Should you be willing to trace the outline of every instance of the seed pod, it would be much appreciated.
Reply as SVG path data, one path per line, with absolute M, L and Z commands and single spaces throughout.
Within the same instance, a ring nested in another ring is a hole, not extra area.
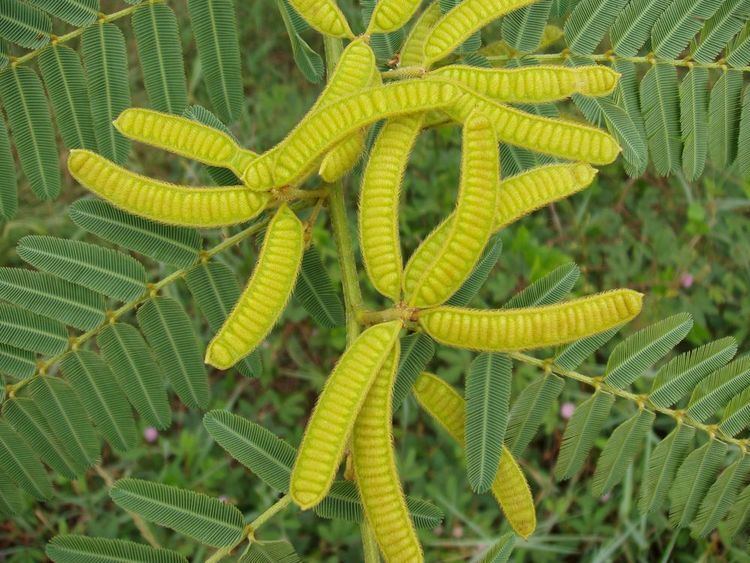
M 270 151 L 262 155 L 247 168 L 243 177 L 246 185 L 255 190 L 266 190 L 299 182 L 312 164 L 333 146 L 356 130 L 382 119 L 446 107 L 455 100 L 459 90 L 454 84 L 443 80 L 424 79 L 420 80 L 409 80 L 374 88 L 349 96 L 325 106 L 296 127 L 283 142 Z
M 220 369 L 227 369 L 252 352 L 268 334 L 283 311 L 295 285 L 304 250 L 304 227 L 293 211 L 284 204 L 278 210 L 268 226 L 259 258 L 253 273 L 237 304 L 217 334 L 208 345 L 205 362 Z
M 495 20 L 508 13 L 530 4 L 538 0 L 465 0 L 458 4 L 441 18 L 431 31 L 426 40 L 424 50 L 427 61 L 432 63 L 446 57 L 474 33 Z
M 446 110 L 455 121 L 464 122 L 472 111 L 477 111 L 488 117 L 493 124 L 500 141 L 567 160 L 579 161 L 602 165 L 612 163 L 619 156 L 620 148 L 614 138 L 603 130 L 571 121 L 534 115 L 496 102 L 477 93 L 467 89 L 462 97 Z
M 421 4 L 421 0 L 380 0 L 375 6 L 366 34 L 369 35 L 375 33 L 388 33 L 399 29 L 405 25 L 409 21 Z
M 482 351 L 513 351 L 547 347 L 571 342 L 606 331 L 631 320 L 641 311 L 643 294 L 630 290 L 621 289 L 572 300 L 564 303 L 546 306 L 516 309 L 490 310 L 480 310 L 450 307 L 440 307 L 423 311 L 419 316 L 419 323 L 429 335 L 439 342 L 451 346 Z
M 270 201 L 270 196 L 265 193 L 252 192 L 243 186 L 217 187 L 189 187 L 158 181 L 131 172 L 88 150 L 72 150 L 67 165 L 73 177 L 86 188 L 115 205 L 131 213 L 162 223 L 206 228 L 238 224 L 254 218 L 264 210 Z
M 424 66 L 424 47 L 425 41 L 431 29 L 440 18 L 442 14 L 441 13 L 439 1 L 434 1 L 425 10 L 411 28 L 410 32 L 403 44 L 400 55 L 400 66 L 404 67 L 413 66 Z
M 408 304 L 417 307 L 426 307 L 441 304 L 457 291 L 469 275 L 480 258 L 493 230 L 500 172 L 497 137 L 489 120 L 477 112 L 469 116 L 464 126 L 461 172 L 461 184 L 456 208 L 442 247 L 412 287 L 405 288 Z
M 344 15 L 334 0 L 289 0 L 289 2 L 302 18 L 314 29 L 323 34 L 341 38 L 350 38 L 354 36 Z
M 126 137 L 211 166 L 227 168 L 239 175 L 258 154 L 241 148 L 232 137 L 221 131 L 187 118 L 146 109 L 130 108 L 122 112 L 114 122 L 114 126 Z
M 359 130 L 347 137 L 336 145 L 323 159 L 320 166 L 319 174 L 324 181 L 328 183 L 333 183 L 337 181 L 347 174 L 356 164 L 361 156 L 364 149 L 365 141 L 365 130 Z
M 515 532 L 526 539 L 534 532 L 536 525 L 536 518 L 533 498 L 527 481 L 521 469 L 513 457 L 509 449 L 503 446 L 497 473 L 493 482 L 491 490 Z M 422 373 L 413 387 L 415 396 L 419 403 L 459 444 L 464 445 L 465 437 L 465 401 L 455 389 L 437 376 L 427 373 Z
M 408 159 L 421 129 L 423 115 L 410 115 L 386 121 L 373 146 L 364 175 L 360 191 L 359 226 L 363 259 L 369 277 L 376 289 L 385 296 L 395 301 L 400 300 L 401 281 L 403 270 L 398 220 L 398 212 L 402 182 Z
M 356 480 L 365 514 L 386 561 L 418 562 L 423 560 L 422 551 L 406 503 L 395 461 L 392 432 L 392 391 L 400 353 L 398 340 L 372 384 L 355 423 L 352 436 L 352 458 Z
M 290 492 L 293 499 L 303 510 L 317 505 L 327 494 L 333 481 L 359 411 L 376 376 L 392 351 L 402 326 L 400 320 L 373 326 L 363 332 L 346 351 L 330 375 L 321 393 L 308 423 L 291 476 Z
M 451 79 L 461 83 L 480 94 L 501 102 L 512 103 L 541 103 L 566 99 L 576 93 L 591 96 L 603 96 L 611 93 L 617 84 L 620 75 L 608 67 L 599 65 L 580 67 L 546 66 L 526 67 L 507 69 L 489 69 L 463 65 L 451 65 L 434 70 L 431 74 Z

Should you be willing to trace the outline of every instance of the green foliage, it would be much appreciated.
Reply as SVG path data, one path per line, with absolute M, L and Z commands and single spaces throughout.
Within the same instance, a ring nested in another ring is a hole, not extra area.
M 56 537 L 46 546 L 46 553 L 49 558 L 57 563 L 115 563 L 123 561 L 128 561 L 134 563 L 182 563 L 188 561 L 184 557 L 173 551 L 160 548 L 155 548 L 129 541 L 89 537 L 77 535 L 61 535 Z
M 447 304 L 459 307 L 468 305 L 478 293 L 487 280 L 496 265 L 502 251 L 502 242 L 500 238 L 495 236 L 488 244 L 482 256 L 474 268 L 470 276 L 458 290 L 447 302 Z
M 639 508 L 645 513 L 661 508 L 673 481 L 678 468 L 686 456 L 694 435 L 694 428 L 679 423 L 676 428 L 653 449 L 645 481 L 641 491 Z
M 29 4 L 33 5 L 55 17 L 75 26 L 82 26 L 90 24 L 96 20 L 100 9 L 99 0 L 30 0 Z
M 625 5 L 627 0 L 616 0 L 608 2 L 600 2 L 596 0 L 583 0 L 575 6 L 564 27 L 566 41 L 570 48 L 577 54 L 588 54 L 593 52 L 604 37 L 608 29 L 613 23 L 615 19 Z
M 424 371 L 428 364 L 435 354 L 435 343 L 430 337 L 423 333 L 414 333 L 401 338 L 399 364 L 393 389 L 392 404 L 393 413 L 399 409 L 406 398 L 420 373 Z
M 526 386 L 513 403 L 509 416 L 505 440 L 514 456 L 521 456 L 533 439 L 544 419 L 544 415 L 550 410 L 553 404 L 564 388 L 564 381 L 555 375 L 550 374 Z
M 580 270 L 576 264 L 567 264 L 559 267 L 527 287 L 513 297 L 505 304 L 503 308 L 519 308 L 549 305 L 560 301 L 570 292 L 580 276 Z
M 32 48 L 37 48 L 47 44 L 52 30 L 51 20 L 40 10 L 18 0 L 9 0 L 4 7 L 3 12 L 0 16 L 0 37 L 23 47 Z
M 20 308 L 6 304 L 0 304 L 0 342 L 20 349 L 43 354 L 54 355 L 59 353 L 67 347 L 68 337 L 64 326 L 60 323 L 40 316 Z
M 313 246 L 306 251 L 303 258 L 295 289 L 294 295 L 317 323 L 324 328 L 333 328 L 345 325 L 345 317 L 344 308 L 338 293 L 335 289 L 317 249 Z
M 4 421 L 0 420 L 0 462 L 2 466 L 2 471 L 6 474 L 26 492 L 36 498 L 42 500 L 48 498 L 52 495 L 52 487 L 43 467 L 25 441 Z M 7 493 L 3 496 L 9 512 L 16 512 L 18 504 L 13 495 Z
M 299 563 L 303 560 L 297 554 L 293 546 L 288 542 L 280 540 L 280 541 L 255 542 L 250 545 L 248 550 L 239 558 L 239 563 L 264 563 L 268 562 L 289 563 Z

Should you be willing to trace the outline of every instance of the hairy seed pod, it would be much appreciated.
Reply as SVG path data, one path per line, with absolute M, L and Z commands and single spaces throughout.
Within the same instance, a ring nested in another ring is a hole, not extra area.
M 515 108 L 496 102 L 477 93 L 467 89 L 462 97 L 446 110 L 453 119 L 463 123 L 472 111 L 478 111 L 487 116 L 493 124 L 501 142 L 569 160 L 587 162 L 600 165 L 612 163 L 619 156 L 620 148 L 615 139 L 604 131 L 597 128 L 566 120 L 533 115 Z
M 439 1 L 434 1 L 427 7 L 414 24 L 403 44 L 400 55 L 400 66 L 404 67 L 417 66 L 424 66 L 424 45 L 429 32 L 442 15 Z
M 392 391 L 399 358 L 399 342 L 397 341 L 372 384 L 354 425 L 351 444 L 353 467 L 365 514 L 386 561 L 410 563 L 422 561 L 423 557 L 420 544 L 407 508 L 396 465 L 393 447 L 392 424 Z
M 452 82 L 436 79 L 407 80 L 372 89 L 343 98 L 324 107 L 294 129 L 285 140 L 270 151 L 262 155 L 249 166 L 243 177 L 245 184 L 253 190 L 264 190 L 297 183 L 313 163 L 337 143 L 355 131 L 382 119 L 447 107 L 456 97 L 459 90 Z
M 400 299 L 403 264 L 399 234 L 398 213 L 402 181 L 409 157 L 421 129 L 423 115 L 417 114 L 391 119 L 386 122 L 375 141 L 364 174 L 360 193 L 359 216 L 359 228 L 363 260 L 370 279 L 377 290 L 385 296 L 395 301 Z
M 72 150 L 67 165 L 73 177 L 83 186 L 123 210 L 161 223 L 207 228 L 237 224 L 250 220 L 262 212 L 270 202 L 270 196 L 265 193 L 253 192 L 242 186 L 218 187 L 187 187 L 159 181 L 133 173 L 88 150 Z
M 566 99 L 575 93 L 591 96 L 603 96 L 611 93 L 617 84 L 620 75 L 608 67 L 598 65 L 581 67 L 546 66 L 526 67 L 507 69 L 489 69 L 463 65 L 451 65 L 432 71 L 431 76 L 440 76 L 454 80 L 489 98 L 508 103 L 542 103 Z
M 421 4 L 421 0 L 380 0 L 375 6 L 366 34 L 369 35 L 375 33 L 388 33 L 400 29 L 409 21 Z
M 307 425 L 291 476 L 290 491 L 293 501 L 304 510 L 317 505 L 327 494 L 334 479 L 357 416 L 375 378 L 392 351 L 402 326 L 400 320 L 373 326 L 363 332 L 345 352 L 328 378 Z
M 323 34 L 341 38 L 350 38 L 354 36 L 344 15 L 334 0 L 289 0 L 289 2 L 302 18 L 314 29 Z
M 533 3 L 538 0 L 465 0 L 458 4 L 441 18 L 431 31 L 426 40 L 424 50 L 427 61 L 431 63 L 439 60 L 447 56 L 478 30 L 504 15 L 525 6 Z
M 526 539 L 534 532 L 536 525 L 536 517 L 533 498 L 527 481 L 521 469 L 508 449 L 504 445 L 497 472 L 491 488 L 494 495 L 515 532 Z M 463 447 L 465 439 L 465 401 L 454 388 L 433 374 L 421 373 L 414 386 L 414 394 L 421 406 Z
M 114 126 L 126 137 L 211 166 L 227 168 L 239 175 L 258 155 L 239 146 L 232 137 L 221 131 L 187 118 L 142 108 L 130 108 L 122 112 L 114 122 Z
M 278 210 L 268 226 L 256 267 L 237 304 L 217 334 L 208 345 L 205 362 L 220 369 L 228 369 L 253 351 L 268 334 L 283 311 L 295 285 L 304 250 L 304 227 L 293 211 L 284 204 Z
M 364 149 L 365 141 L 365 130 L 359 130 L 347 137 L 336 145 L 322 160 L 319 170 L 319 174 L 324 181 L 328 183 L 333 183 L 337 181 L 347 174 L 356 164 L 361 156 Z
M 488 352 L 513 351 L 547 347 L 566 343 L 607 331 L 634 318 L 641 311 L 643 295 L 631 290 L 621 289 L 572 300 L 564 303 L 546 306 L 517 309 L 489 310 L 480 310 L 449 307 L 440 307 L 423 311 L 419 316 L 419 322 L 426 332 L 436 340 L 450 346 Z
M 405 288 L 408 304 L 417 307 L 427 307 L 443 303 L 459 288 L 471 273 L 493 231 L 500 173 L 497 137 L 490 121 L 479 113 L 472 113 L 464 125 L 462 149 L 461 178 L 458 200 L 451 224 L 445 237 L 443 246 L 412 287 Z

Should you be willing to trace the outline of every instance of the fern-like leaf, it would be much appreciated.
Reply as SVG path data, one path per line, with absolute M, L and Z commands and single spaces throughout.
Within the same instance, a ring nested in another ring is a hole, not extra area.
M 750 425 L 750 386 L 741 393 L 730 400 L 721 418 L 720 427 L 721 431 L 727 435 L 731 436 L 735 436 Z
M 719 8 L 724 0 L 674 0 L 659 16 L 654 25 L 651 36 L 652 49 L 658 57 L 665 59 L 675 59 L 685 48 L 689 42 L 702 28 L 705 20 L 711 17 Z
M 741 67 L 746 65 L 750 60 L 750 22 L 748 22 L 734 40 L 726 48 L 726 62 L 733 67 Z
M 130 563 L 187 563 L 187 559 L 174 551 L 161 548 L 156 548 L 126 540 L 90 537 L 78 535 L 60 535 L 54 537 L 47 545 L 45 551 L 48 557 L 56 563 L 121 563 L 126 561 Z
M 178 266 L 192 265 L 197 259 L 202 243 L 199 233 L 194 229 L 165 225 L 137 217 L 120 210 L 103 201 L 88 199 L 76 201 L 69 209 L 69 214 L 74 223 L 81 228 L 113 243 L 140 253 L 160 261 Z
M 128 402 L 122 400 L 122 391 L 110 368 L 95 353 L 88 351 L 79 351 L 66 357 L 61 364 L 62 371 L 80 398 L 89 416 L 94 422 L 97 429 L 116 450 L 125 451 L 137 444 L 137 431 Z
M 653 449 L 649 461 L 649 465 L 641 491 L 639 502 L 639 507 L 642 513 L 655 511 L 661 508 L 671 487 L 678 468 L 686 456 L 695 432 L 694 428 L 679 423 L 676 428 Z
M 325 65 L 321 56 L 313 49 L 309 45 L 299 34 L 302 28 L 307 27 L 307 23 L 296 11 L 287 0 L 276 0 L 277 5 L 287 30 L 287 34 L 289 38 L 295 63 L 307 80 L 313 83 L 318 83 L 323 79 L 325 72 Z
M 239 558 L 238 563 L 299 563 L 303 562 L 293 547 L 289 542 L 281 540 L 273 541 L 254 542 L 250 545 L 248 550 Z
M 736 498 L 726 519 L 727 533 L 730 538 L 735 536 L 750 524 L 750 484 L 748 484 Z
M 608 440 L 599 458 L 593 479 L 592 490 L 596 497 L 610 491 L 621 481 L 653 423 L 655 416 L 653 412 L 643 409 L 639 413 L 617 427 Z
M 188 8 L 206 85 L 214 109 L 222 121 L 230 123 L 238 119 L 243 107 L 243 95 L 240 54 L 234 5 L 233 0 L 188 0 Z
M 750 14 L 750 3 L 746 0 L 725 2 L 711 18 L 707 20 L 701 31 L 699 40 L 692 54 L 693 59 L 702 63 L 712 63 L 735 35 L 739 33 Z
M 191 320 L 180 303 L 172 298 L 164 297 L 153 298 L 138 310 L 137 319 L 143 333 L 154 351 L 163 373 L 167 374 L 173 387 L 184 404 L 202 409 L 207 408 L 210 398 L 210 391 L 207 373 L 203 361 L 203 347 L 193 329 Z
M 25 491 L 36 499 L 43 500 L 52 496 L 52 487 L 44 468 L 29 446 L 11 427 L 6 421 L 0 419 L 0 468 L 16 483 Z M 5 502 L 9 505 L 14 504 L 11 499 Z M 1 479 L 6 475 L 0 475 Z
M 722 518 L 727 514 L 735 501 L 741 487 L 750 471 L 750 456 L 743 453 L 737 460 L 726 468 L 711 486 L 702 503 L 696 517 L 691 526 L 695 534 L 700 537 L 704 537 L 714 529 Z
M 92 291 L 46 274 L 20 268 L 0 268 L 0 299 L 13 303 L 39 315 L 58 320 L 68 325 L 85 330 L 92 328 L 103 322 L 105 317 L 104 304 L 102 297 Z
M 100 9 L 99 0 L 26 0 L 31 4 L 55 17 L 60 19 L 76 27 L 82 27 L 92 23 L 97 19 Z
M 640 50 L 649 38 L 651 28 L 654 22 L 665 10 L 670 4 L 671 0 L 632 0 L 619 14 L 611 27 L 610 36 L 614 51 L 621 56 L 631 57 L 637 55 Z
M 713 415 L 729 401 L 750 386 L 750 356 L 746 355 L 737 359 L 729 364 L 707 376 L 694 390 L 690 398 L 687 410 L 688 415 L 697 420 L 703 422 Z
M 46 200 L 56 199 L 60 191 L 61 184 L 58 155 L 47 102 L 40 79 L 31 69 L 24 67 L 12 67 L 0 73 L 0 94 L 7 114 L 22 168 L 34 193 L 39 199 Z
M 500 537 L 500 538 L 485 554 L 482 559 L 482 563 L 506 563 L 509 559 L 515 546 L 516 537 L 514 533 L 510 532 Z
M 18 487 L 7 474 L 0 468 L 0 513 L 4 516 L 13 516 L 19 513 L 23 510 L 23 502 L 20 491 Z
M 627 2 L 627 0 L 612 0 L 604 2 L 597 0 L 581 0 L 575 7 L 570 15 L 566 20 L 564 28 L 566 42 L 572 53 L 589 54 L 593 52 L 604 37 L 610 27 Z
M 722 168 L 730 166 L 734 162 L 737 152 L 737 147 L 739 128 L 739 121 L 737 117 L 740 109 L 743 75 L 740 71 L 732 70 L 725 70 L 711 91 L 709 105 L 709 153 L 714 164 Z
M 42 51 L 39 58 L 39 65 L 55 114 L 58 126 L 63 142 L 68 149 L 83 149 L 96 150 L 96 141 L 93 125 L 90 102 L 81 61 L 78 54 L 69 47 L 61 45 L 54 45 Z
M 36 49 L 45 45 L 49 42 L 52 31 L 52 24 L 50 18 L 41 11 L 20 0 L 6 0 L 0 13 L 0 37 L 6 39 L 10 42 L 31 49 Z
M 207 109 L 199 105 L 190 105 L 184 111 L 183 116 L 208 126 L 222 131 L 231 137 L 235 137 L 229 129 L 217 116 Z M 217 184 L 223 186 L 234 186 L 239 185 L 243 182 L 229 169 L 211 166 L 206 167 L 208 173 Z
M 512 372 L 512 363 L 505 354 L 481 354 L 472 362 L 466 384 L 466 427 L 465 443 L 467 462 L 467 471 L 470 485 L 475 492 L 486 492 L 491 488 L 497 472 L 507 424 Z
M 615 336 L 621 327 L 616 327 L 606 332 L 595 335 L 578 341 L 568 345 L 555 357 L 555 363 L 564 369 L 573 370 L 580 366 L 584 361 Z
M 544 419 L 564 387 L 564 381 L 559 377 L 550 373 L 543 378 L 533 382 L 524 389 L 515 400 L 510 411 L 505 439 L 506 443 L 515 457 L 520 457 L 536 434 Z
M 35 355 L 28 351 L 4 344 L 0 344 L 0 372 L 21 379 L 29 377 L 35 372 L 36 368 Z
M 513 47 L 517 52 L 533 52 L 539 47 L 547 23 L 549 19 L 553 0 L 543 0 L 507 14 L 502 21 L 502 36 L 506 43 Z
M 205 414 L 203 423 L 209 433 L 231 456 L 249 469 L 275 490 L 288 492 L 291 471 L 296 457 L 296 449 L 263 427 L 244 418 L 222 410 L 213 410 Z
M 572 290 L 580 275 L 580 270 L 576 264 L 572 263 L 560 266 L 551 272 L 530 285 L 514 296 L 502 308 L 519 308 L 540 306 L 553 304 L 562 300 Z
M 32 399 L 25 397 L 16 397 L 7 401 L 3 405 L 3 415 L 16 431 L 31 447 L 44 463 L 57 473 L 70 479 L 74 479 L 85 471 L 85 466 L 71 458 L 50 428 L 44 416 Z
M 699 382 L 707 375 L 723 366 L 734 357 L 737 349 L 737 343 L 734 338 L 728 337 L 710 343 L 686 353 L 679 355 L 660 368 L 654 380 L 649 396 L 650 401 L 657 406 L 668 408 L 692 391 Z
M 647 148 L 645 125 L 641 111 L 639 84 L 639 77 L 637 73 L 636 66 L 633 62 L 619 59 L 613 62 L 612 68 L 621 75 L 620 79 L 614 93 L 614 98 L 616 105 L 625 111 L 637 132 L 637 136 Z M 642 175 L 648 165 L 647 150 L 645 161 L 636 166 L 625 160 L 624 166 L 627 173 L 632 177 L 636 177 Z
M 127 53 L 124 36 L 118 27 L 110 23 L 102 23 L 86 28 L 82 37 L 82 52 L 86 70 L 87 86 L 90 96 L 93 124 L 99 154 L 119 164 L 123 164 L 127 158 L 130 147 L 130 141 L 114 128 L 113 122 L 123 110 L 131 106 L 131 99 L 129 86 Z
M 489 242 L 482 256 L 475 266 L 472 272 L 456 293 L 451 296 L 446 304 L 459 307 L 467 306 L 478 293 L 488 278 L 495 266 L 502 251 L 502 242 L 499 236 L 494 236 Z
M 180 37 L 176 17 L 171 8 L 162 3 L 152 3 L 136 11 L 132 18 L 132 23 L 144 78 L 144 83 L 151 105 L 156 110 L 181 115 L 187 105 L 187 92 Z
M 99 457 L 100 447 L 99 439 L 89 419 L 85 409 L 72 387 L 64 381 L 57 377 L 39 376 L 28 386 L 28 393 L 46 420 L 47 424 L 58 441 L 65 449 L 71 459 L 82 468 L 87 468 L 96 463 Z
M 750 88 L 746 88 L 743 96 L 738 137 L 738 144 L 736 164 L 741 174 L 745 177 L 750 176 Z
M 313 246 L 305 252 L 294 292 L 294 296 L 298 299 L 305 309 L 320 326 L 326 328 L 332 328 L 345 325 L 345 318 L 344 307 L 323 263 L 318 250 Z
M 681 142 L 679 112 L 679 91 L 676 68 L 670 65 L 659 63 L 655 63 L 644 77 L 641 83 L 640 90 L 641 106 L 644 119 L 644 124 L 652 161 L 658 174 L 665 176 L 678 171 L 680 166 L 681 152 Z
M 705 164 L 708 147 L 708 106 L 707 97 L 709 72 L 706 68 L 693 67 L 680 84 L 680 109 L 683 150 L 682 157 L 683 171 L 688 179 L 696 179 L 702 174 Z
M 6 124 L 4 119 L 0 115 L 0 219 L 11 219 L 16 215 L 18 204 L 18 189 L 16 175 L 15 166 Z
M 241 513 L 236 507 L 226 504 L 220 500 L 194 491 L 137 479 L 121 479 L 114 484 L 110 491 L 110 496 L 117 505 L 126 510 L 136 513 L 146 520 L 172 529 L 182 534 L 214 547 L 233 545 L 241 540 L 243 529 L 243 518 Z
M 215 333 L 219 330 L 239 299 L 241 292 L 240 284 L 232 270 L 224 264 L 213 260 L 189 271 L 186 277 L 186 282 L 203 315 L 207 320 L 211 331 Z M 249 356 L 244 358 L 235 366 L 239 372 L 246 376 L 258 376 L 263 372 L 259 350 L 255 349 Z
M 694 520 L 700 505 L 714 480 L 723 462 L 727 447 L 725 443 L 712 439 L 690 454 L 680 466 L 669 493 L 670 499 L 670 522 L 673 527 L 687 527 Z
M 400 338 L 400 351 L 399 364 L 394 385 L 392 399 L 392 409 L 394 413 L 399 409 L 419 375 L 426 367 L 435 354 L 435 341 L 424 333 L 414 333 Z
M 45 236 L 29 235 L 20 240 L 17 248 L 18 256 L 36 268 L 73 283 L 124 302 L 132 300 L 142 295 L 146 290 L 146 271 L 141 263 L 129 256 L 117 251 L 96 245 L 73 240 Z
M 609 359 L 605 377 L 605 381 L 614 387 L 622 388 L 632 383 L 657 361 L 663 357 L 686 336 L 692 327 L 693 321 L 689 314 L 685 313 L 676 315 L 645 328 L 628 337 L 615 347 Z
M 554 472 L 557 479 L 562 480 L 570 478 L 580 470 L 606 420 L 614 402 L 614 396 L 598 390 L 594 395 L 578 406 L 569 421 L 563 437 L 561 446 Z
M 97 342 L 106 362 L 112 369 L 128 400 L 148 424 L 164 430 L 171 424 L 171 413 L 161 373 L 151 352 L 138 331 L 129 324 L 118 323 L 107 327 L 98 335 Z
M 0 342 L 20 349 L 47 355 L 55 355 L 66 349 L 68 345 L 68 335 L 64 325 L 58 322 L 35 314 L 23 309 L 7 304 L 0 304 Z

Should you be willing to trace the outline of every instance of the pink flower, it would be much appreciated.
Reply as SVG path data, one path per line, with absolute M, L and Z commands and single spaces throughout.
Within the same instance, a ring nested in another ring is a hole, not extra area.
M 153 443 L 157 441 L 159 433 L 157 429 L 153 427 L 147 427 L 144 431 L 144 436 L 145 440 L 149 443 Z
M 575 411 L 575 404 L 568 402 L 561 404 L 560 413 L 561 417 L 566 420 L 570 419 L 573 415 Z
M 687 289 L 691 287 L 692 286 L 694 282 L 694 278 L 692 274 L 688 273 L 683 273 L 680 277 L 680 284 L 683 288 Z

